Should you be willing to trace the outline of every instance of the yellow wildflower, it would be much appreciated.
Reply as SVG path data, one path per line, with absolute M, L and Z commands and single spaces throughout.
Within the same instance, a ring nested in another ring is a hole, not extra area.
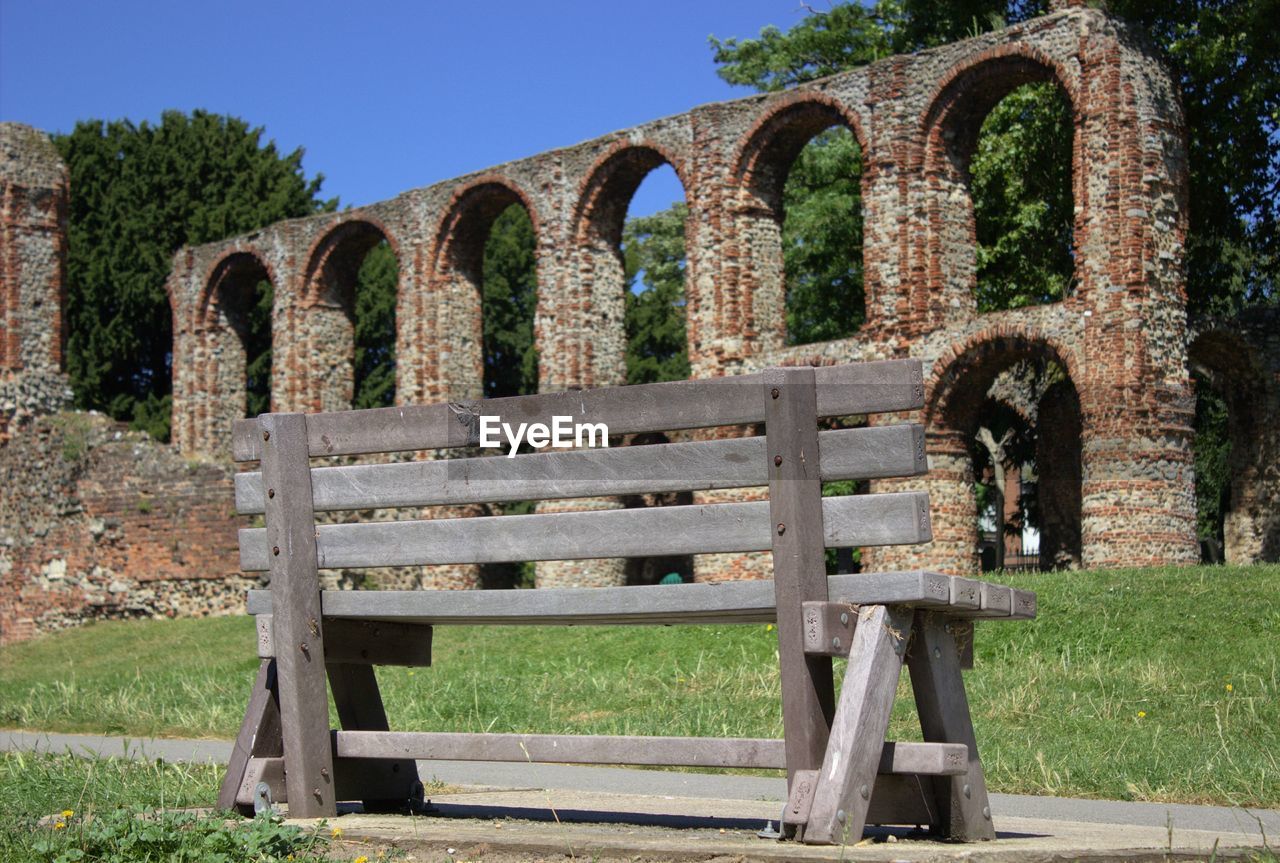
M 56 830 L 65 829 L 66 823 L 62 821 L 54 823 L 54 829 Z
M 331 832 L 331 836 L 336 839 L 342 837 L 342 831 L 340 827 L 334 827 Z
M 366 855 L 361 855 L 354 859 L 353 863 L 368 863 L 369 859 Z
M 1225 684 L 1225 686 L 1226 692 L 1232 692 L 1233 690 L 1233 685 L 1230 683 Z
M 74 811 L 70 809 L 66 809 L 61 812 L 63 819 L 70 819 L 74 815 Z
M 766 632 L 770 632 L 774 631 L 776 627 L 775 626 L 775 625 L 771 623 L 766 625 Z
M 1145 718 L 1147 712 L 1140 710 L 1137 713 L 1138 718 Z

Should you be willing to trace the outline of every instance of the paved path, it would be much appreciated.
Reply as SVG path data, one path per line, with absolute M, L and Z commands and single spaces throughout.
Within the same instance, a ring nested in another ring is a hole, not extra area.
M 725 800 L 776 802 L 780 807 L 785 798 L 785 781 L 776 778 L 544 764 L 433 761 L 420 763 L 421 775 L 452 785 L 519 791 L 550 789 L 587 793 Z M 1226 807 L 993 794 L 991 800 L 993 812 L 1002 817 L 1166 828 L 1171 822 L 1175 829 L 1258 834 L 1260 823 L 1269 838 L 1280 837 L 1280 810 L 1248 809 Z M 230 752 L 230 741 L 174 739 L 150 739 L 0 731 L 0 750 L 36 750 L 82 754 L 157 758 L 167 761 L 209 761 L 224 763 Z

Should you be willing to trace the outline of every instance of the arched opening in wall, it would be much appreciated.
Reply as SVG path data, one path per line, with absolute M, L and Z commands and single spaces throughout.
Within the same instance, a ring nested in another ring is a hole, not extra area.
M 242 409 L 234 411 L 237 416 L 253 417 L 271 410 L 272 318 L 274 291 L 267 268 L 254 254 L 236 253 L 223 260 L 216 269 L 211 281 L 208 317 L 216 359 L 211 357 L 214 367 L 204 370 L 218 379 L 205 390 L 227 404 L 241 403 Z M 229 339 L 219 338 L 228 331 L 233 337 Z M 243 392 L 243 401 L 236 397 Z
M 389 406 L 395 401 L 395 374 L 396 310 L 399 269 L 397 258 L 383 230 L 368 222 L 355 220 L 339 224 L 318 243 L 308 270 L 305 321 L 307 336 L 305 353 L 302 357 L 309 406 L 318 410 L 358 409 Z
M 1075 278 L 1073 175 L 1074 123 L 1072 101 L 1051 67 L 1029 57 L 1013 56 L 988 61 L 954 78 L 930 112 L 940 118 L 929 137 L 929 172 L 937 193 L 935 210 L 944 225 L 930 253 L 944 257 L 939 271 L 972 292 L 979 313 L 1058 302 L 1072 294 Z M 956 204 L 967 194 L 971 208 Z
M 601 345 L 595 349 L 625 360 L 625 366 L 615 378 L 597 383 L 648 383 L 687 379 L 690 375 L 687 338 L 686 278 L 687 274 L 686 239 L 688 208 L 684 185 L 668 157 L 658 149 L 644 145 L 621 148 L 601 160 L 588 179 L 581 197 L 577 235 L 581 258 L 583 290 L 589 294 L 595 313 L 608 329 L 600 334 Z M 625 583 L 633 585 L 657 584 L 666 580 L 693 581 L 693 559 L 689 555 L 631 559 L 625 561 Z M 692 504 L 692 493 L 625 495 L 620 502 L 626 508 Z M 658 433 L 633 436 L 622 442 L 629 447 L 670 443 L 667 435 Z
M 537 303 L 537 240 L 535 224 L 521 194 L 503 182 L 489 181 L 459 192 L 442 226 L 433 286 L 439 299 L 436 314 L 440 344 L 433 347 L 440 357 L 439 375 L 448 385 L 449 398 L 495 398 L 536 393 L 538 389 L 538 355 L 533 333 Z M 533 563 L 483 564 L 479 570 L 481 588 L 533 587 L 534 579 Z M 485 506 L 486 514 L 526 514 L 533 511 L 533 502 L 517 501 Z
M 1261 525 L 1259 501 L 1262 484 L 1258 462 L 1261 431 L 1259 409 L 1265 402 L 1261 373 L 1251 350 L 1237 335 L 1213 330 L 1196 338 L 1189 347 L 1188 358 L 1196 395 L 1194 450 L 1196 483 L 1197 529 L 1203 563 L 1250 563 L 1265 559 L 1266 531 Z
M 1081 559 L 1081 437 L 1083 425 L 1078 394 L 1061 357 L 1050 345 L 1018 338 L 1006 338 L 980 344 L 961 354 L 947 367 L 937 387 L 927 423 L 932 441 L 948 442 L 956 450 L 942 456 L 961 463 L 953 474 L 965 477 L 964 488 L 952 490 L 962 508 L 967 497 L 972 503 L 971 523 L 976 537 L 975 553 L 983 571 L 1003 569 L 1046 570 L 1078 567 Z
M 782 321 L 761 320 L 763 331 L 781 324 L 785 331 L 785 343 L 793 346 L 854 336 L 867 318 L 864 260 L 864 155 L 857 128 L 840 108 L 825 102 L 801 102 L 773 114 L 757 131 L 744 152 L 743 170 L 752 205 L 745 227 L 747 241 L 753 245 L 758 297 L 755 305 L 782 303 Z
M 438 376 L 448 383 L 450 398 L 499 397 L 535 393 L 538 386 L 538 359 L 533 330 L 537 303 L 537 240 L 534 222 L 521 194 L 504 182 L 486 181 L 458 192 L 441 228 L 433 286 L 440 299 L 436 311 L 440 344 L 434 347 L 441 359 Z
M 500 212 L 493 221 L 483 248 L 481 303 L 483 318 L 484 392 L 487 398 L 537 393 L 538 388 L 538 356 L 534 330 L 537 302 L 536 236 L 529 212 L 522 203 L 512 203 Z
M 600 163 L 588 179 L 581 200 L 577 234 L 581 256 L 583 290 L 589 294 L 594 311 L 608 331 L 603 333 L 595 354 L 608 353 L 616 360 L 625 357 L 625 367 L 604 383 L 644 383 L 685 379 L 690 375 L 686 331 L 686 231 L 688 210 L 684 188 L 669 159 L 655 148 L 634 145 L 615 152 Z

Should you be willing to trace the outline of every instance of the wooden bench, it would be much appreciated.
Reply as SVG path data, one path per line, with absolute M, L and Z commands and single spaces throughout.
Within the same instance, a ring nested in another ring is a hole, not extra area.
M 249 808 L 256 792 L 286 802 L 294 817 L 334 816 L 339 800 L 362 800 L 367 808 L 400 807 L 421 793 L 415 759 L 443 759 L 786 769 L 789 786 L 782 833 L 809 843 L 857 841 L 867 823 L 929 825 L 935 833 L 963 841 L 994 838 L 982 771 L 960 674 L 974 619 L 1034 617 L 1035 594 L 933 572 L 827 576 L 823 549 L 925 542 L 932 538 L 925 492 L 822 497 L 822 481 L 919 475 L 926 470 L 923 428 L 911 424 L 819 431 L 819 418 L 915 409 L 924 402 L 920 364 L 913 360 L 809 368 L 780 368 L 742 377 L 578 391 L 485 401 L 319 414 L 268 414 L 235 425 L 235 459 L 261 462 L 261 470 L 236 475 L 238 511 L 265 514 L 265 527 L 240 531 L 241 565 L 246 572 L 270 572 L 270 591 L 250 591 L 249 612 L 257 616 L 260 668 L 218 801 L 223 808 Z M 432 626 L 454 624 L 721 624 L 777 622 L 784 738 L 780 740 L 390 732 L 372 666 L 430 664 Z M 774 580 L 615 588 L 469 591 L 320 591 L 317 569 L 765 551 L 773 551 Z M 765 436 L 623 447 L 314 467 L 311 458 L 476 447 L 481 416 L 549 424 L 555 415 L 606 425 L 612 435 L 765 423 Z M 316 512 L 764 487 L 769 499 L 687 506 L 316 525 Z M 909 668 L 924 743 L 884 742 L 903 661 Z M 835 695 L 832 657 L 849 657 L 838 700 Z M 332 692 L 342 730 L 329 729 L 326 691 Z

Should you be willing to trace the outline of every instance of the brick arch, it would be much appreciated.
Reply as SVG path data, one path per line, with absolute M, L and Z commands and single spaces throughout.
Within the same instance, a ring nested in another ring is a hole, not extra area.
M 769 98 L 758 116 L 738 141 L 728 162 L 732 167 L 726 183 L 736 256 L 718 295 L 717 316 L 756 345 L 752 353 L 766 353 L 786 347 L 786 278 L 782 247 L 783 192 L 787 175 L 805 145 L 817 134 L 836 125 L 851 130 L 863 154 L 860 178 L 865 225 L 871 217 L 872 156 L 860 118 L 849 106 L 829 94 L 804 89 Z M 868 268 L 865 239 L 860 254 L 864 277 L 864 327 L 874 327 L 877 287 L 872 269 Z
M 872 171 L 869 145 L 860 118 L 845 103 L 825 93 L 806 91 L 792 91 L 769 101 L 765 109 L 741 138 L 734 151 L 731 179 L 744 192 L 746 205 L 758 207 L 774 215 L 780 215 L 782 189 L 790 167 L 808 141 L 820 132 L 838 124 L 853 132 L 862 154 L 861 180 L 865 191 Z
M 571 225 L 572 249 L 577 280 L 573 297 L 557 296 L 558 319 L 574 322 L 570 325 L 588 337 L 551 348 L 550 352 L 568 353 L 577 360 L 569 363 L 570 375 L 561 384 L 582 386 L 587 379 L 598 385 L 623 384 L 626 379 L 626 297 L 628 289 L 621 245 L 628 208 L 639 186 L 652 171 L 666 164 L 676 173 L 686 205 L 692 201 L 687 169 L 670 149 L 657 143 L 626 141 L 615 142 L 596 159 L 579 184 Z M 686 218 L 683 225 L 686 253 L 684 288 L 686 300 L 694 302 L 693 252 L 696 247 L 696 218 Z
M 207 267 L 192 315 L 191 332 L 182 336 L 187 374 L 182 375 L 177 358 L 178 346 L 175 342 L 174 383 L 175 398 L 174 423 L 176 434 L 205 452 L 219 452 L 220 442 L 229 440 L 233 422 L 244 415 L 246 408 L 247 329 L 243 316 L 258 281 L 265 279 L 278 288 L 279 284 L 271 267 L 257 249 L 244 245 L 238 245 L 222 253 Z M 240 293 L 238 304 L 226 295 L 232 291 Z M 177 406 L 179 399 L 186 405 L 180 418 Z M 276 334 L 273 327 L 272 342 Z
M 1276 432 L 1280 401 L 1275 392 L 1276 377 L 1268 387 L 1269 371 L 1253 340 L 1226 325 L 1213 325 L 1198 332 L 1188 347 L 1189 368 L 1225 401 L 1227 412 L 1227 437 L 1230 444 L 1227 456 L 1227 472 L 1230 479 L 1226 505 L 1221 526 L 1221 558 L 1211 554 L 1210 559 L 1233 564 L 1249 564 L 1280 559 L 1280 515 L 1275 510 L 1275 501 L 1280 499 L 1280 484 L 1273 467 L 1280 462 L 1280 436 Z
M 331 226 L 312 242 L 305 256 L 307 262 L 301 294 L 301 301 L 305 306 L 317 302 L 330 286 L 324 284 L 325 279 L 338 275 L 345 284 L 354 284 L 354 277 L 367 253 L 380 242 L 387 241 L 398 262 L 402 262 L 399 239 L 379 220 L 364 214 L 340 220 Z M 343 272 L 332 272 L 336 269 Z
M 1051 360 L 1066 370 L 1064 379 L 1048 386 L 1040 396 L 1036 422 L 1036 462 L 1040 473 L 1041 561 L 1042 568 L 1072 567 L 1080 564 L 1083 516 L 1083 458 L 1085 419 L 1081 406 L 1079 369 L 1074 351 L 1053 338 L 1034 331 L 1009 328 L 980 334 L 949 347 L 935 363 L 926 385 L 924 414 L 931 468 L 929 483 L 935 516 L 935 550 L 946 567 L 960 572 L 977 569 L 977 510 L 973 490 L 972 440 L 993 383 L 1002 372 L 1025 360 Z
M 463 266 L 469 272 L 475 270 L 483 255 L 483 246 L 493 222 L 511 204 L 521 204 L 531 219 L 535 236 L 541 241 L 543 231 L 533 197 L 513 181 L 503 175 L 489 174 L 474 179 L 453 191 L 435 232 L 431 256 L 433 278 L 444 266 Z
M 1265 370 L 1261 359 L 1251 343 L 1239 333 L 1228 328 L 1215 326 L 1198 332 L 1188 345 L 1188 359 L 1193 371 L 1203 370 L 1223 378 L 1226 385 L 1246 391 L 1256 391 L 1260 389 Z
M 941 78 L 925 101 L 918 126 L 918 140 L 926 145 L 918 154 L 926 168 L 945 146 L 940 146 L 943 133 L 955 131 L 958 114 L 970 120 L 972 139 L 960 143 L 971 149 L 982 119 L 1011 91 L 1029 83 L 1052 82 L 1061 88 L 1077 117 L 1081 115 L 1081 96 L 1076 78 L 1058 61 L 1034 46 L 1023 42 L 996 46 L 964 59 L 951 67 Z
M 672 168 L 680 182 L 687 202 L 691 194 L 688 168 L 668 147 L 652 142 L 634 142 L 629 140 L 616 142 L 597 158 L 579 185 L 574 210 L 574 236 L 579 244 L 589 242 L 592 234 L 601 237 L 615 246 L 619 244 L 628 206 L 636 190 L 650 172 L 665 164 Z
M 530 217 L 537 247 L 547 243 L 533 197 L 511 179 L 497 173 L 475 178 L 454 191 L 437 226 L 428 259 L 427 291 L 419 293 L 418 321 L 430 322 L 423 352 L 428 358 L 424 390 L 419 397 L 430 399 L 480 398 L 483 394 L 484 368 L 482 301 L 484 247 L 495 219 L 511 205 L 521 205 Z M 424 306 L 429 302 L 435 305 L 429 309 Z
M 1065 66 L 1041 50 L 1024 42 L 996 46 L 962 60 L 946 72 L 925 102 L 906 164 L 920 171 L 925 185 L 926 238 L 917 251 L 916 269 L 925 275 L 915 307 L 925 309 L 934 326 L 973 314 L 977 272 L 976 227 L 970 190 L 969 165 L 983 120 L 1010 92 L 1026 84 L 1043 82 L 1054 83 L 1072 108 L 1073 128 L 1070 191 L 1077 206 L 1072 227 L 1072 248 L 1079 250 L 1084 243 L 1085 213 L 1079 204 L 1086 199 L 1086 180 L 1083 162 L 1083 116 L 1081 91 L 1076 79 Z M 1077 284 L 1082 260 L 1076 255 Z
M 193 331 L 199 331 L 217 324 L 216 306 L 218 293 L 231 282 L 250 277 L 255 270 L 260 271 L 273 286 L 278 286 L 273 269 L 256 249 L 244 247 L 236 247 L 214 260 L 206 269 L 193 315 Z
M 284 401 L 288 409 L 308 411 L 333 411 L 351 409 L 355 396 L 355 311 L 358 274 L 368 252 L 381 242 L 387 241 L 400 264 L 399 246 L 394 237 L 380 221 L 361 214 L 344 217 L 328 226 L 309 246 L 297 291 L 298 301 L 287 308 L 285 322 L 289 337 L 283 344 L 281 361 L 274 364 L 283 378 L 277 387 L 285 396 Z M 397 284 L 397 295 L 403 285 Z
M 924 415 L 926 426 L 951 427 L 953 418 L 967 418 L 968 411 L 980 406 L 996 376 L 1020 360 L 1050 359 L 1065 369 L 1067 377 L 1078 391 L 1081 379 L 1075 352 L 1052 337 L 1034 331 L 1011 327 L 1002 327 L 992 331 L 986 331 L 946 348 L 934 363 L 932 373 L 926 382 Z

